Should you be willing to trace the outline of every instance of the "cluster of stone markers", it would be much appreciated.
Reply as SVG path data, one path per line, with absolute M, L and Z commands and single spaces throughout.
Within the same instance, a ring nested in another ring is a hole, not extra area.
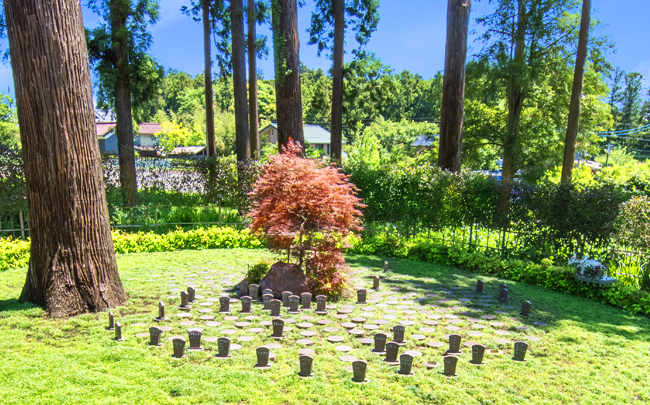
M 270 290 L 261 291 L 262 308 L 255 307 L 257 313 L 268 314 L 270 321 L 259 321 L 260 326 L 272 328 L 268 340 L 281 341 L 287 337 L 285 331 L 291 331 L 289 324 L 297 323 L 302 338 L 294 341 L 297 345 L 310 346 L 316 343 L 310 339 L 318 335 L 310 321 L 316 320 L 312 315 L 300 316 L 301 323 L 289 316 L 312 312 L 321 318 L 318 322 L 324 334 L 336 333 L 339 329 L 329 317 L 336 319 L 360 345 L 374 346 L 366 353 L 382 356 L 385 364 L 399 366 L 397 373 L 404 375 L 413 375 L 414 359 L 424 355 L 418 350 L 409 350 L 400 354 L 400 349 L 406 346 L 405 331 L 415 325 L 415 314 L 420 313 L 427 315 L 420 332 L 431 335 L 436 331 L 433 327 L 446 320 L 445 330 L 459 332 L 465 320 L 447 312 L 463 310 L 455 306 L 446 307 L 462 288 L 453 286 L 450 290 L 442 289 L 417 299 L 418 303 L 403 299 L 400 306 L 399 296 L 391 296 L 383 303 L 380 299 L 388 293 L 380 291 L 380 278 L 374 275 L 372 299 L 368 299 L 368 290 L 358 288 L 356 305 L 329 306 L 326 297 L 321 295 L 315 296 L 316 308 L 312 308 L 312 294 L 304 293 L 299 296 L 283 291 L 281 300 L 274 298 Z M 214 322 L 215 316 L 206 314 L 214 311 L 208 307 L 219 301 L 218 312 L 226 322 L 240 319 L 232 313 L 246 315 L 247 322 L 235 322 L 237 328 L 244 329 L 263 317 L 254 315 L 252 304 L 260 300 L 259 286 L 242 281 L 238 286 L 240 299 L 230 297 L 231 287 L 226 287 L 220 297 L 199 304 L 197 298 L 204 298 L 196 294 L 196 286 L 189 286 L 186 291 L 180 291 L 179 310 L 188 311 L 198 302 L 200 318 L 209 327 L 219 327 L 222 322 Z M 460 332 L 443 336 L 448 339 L 448 347 L 442 354 L 442 364 L 434 359 L 423 363 L 428 370 L 443 366 L 443 375 L 456 376 L 456 368 L 462 352 L 461 345 L 472 349 L 469 364 L 478 366 L 486 364 L 485 355 L 502 355 L 504 351 L 474 342 L 464 342 Z M 217 343 L 216 359 L 232 358 L 231 350 L 239 350 L 243 346 L 233 343 L 228 336 L 203 338 L 203 328 L 191 327 L 187 329 L 188 341 L 182 336 L 172 336 L 173 358 L 185 358 L 185 351 L 203 351 L 202 341 Z M 282 347 L 277 343 L 268 343 L 256 348 L 257 363 L 251 366 L 256 369 L 268 369 L 276 355 L 270 350 Z M 468 336 L 481 337 L 486 326 L 480 321 L 496 319 L 495 315 L 483 315 L 480 320 L 471 317 L 482 309 L 471 309 L 461 313 L 471 324 Z M 457 300 L 470 306 L 490 306 L 494 305 L 483 291 L 483 282 L 478 280 L 476 290 Z M 306 378 L 314 375 L 314 349 L 301 349 L 299 353 L 300 377 Z M 366 374 L 368 361 L 345 355 L 340 359 L 352 363 L 353 381 L 360 383 L 367 382 Z M 163 347 L 162 334 L 173 329 L 169 326 L 151 326 L 148 333 L 137 333 L 136 337 L 149 337 L 149 346 Z M 524 363 L 529 343 L 519 340 L 514 342 L 512 360 Z M 121 323 L 115 322 L 112 311 L 109 315 L 109 330 L 115 330 L 115 341 L 124 341 Z M 160 301 L 157 316 L 153 320 L 159 325 L 172 321 L 165 313 L 165 304 Z M 508 286 L 502 283 L 499 287 L 498 303 L 508 304 Z M 497 335 L 509 335 L 510 331 L 502 329 L 504 322 L 490 322 Z M 424 347 L 425 334 L 411 333 L 411 342 Z M 529 317 L 532 306 L 529 301 L 523 301 L 519 315 Z M 325 339 L 333 344 L 345 341 L 344 336 L 330 335 Z M 407 318 L 389 326 L 400 308 Z M 444 343 L 428 342 L 425 346 L 435 349 L 444 347 Z M 513 343 L 505 339 L 494 339 L 495 343 L 502 347 Z M 376 319 L 369 323 L 367 318 L 381 311 L 384 319 Z M 336 351 L 347 352 L 354 350 L 350 346 L 336 346 Z M 183 319 L 191 319 L 192 313 L 184 312 L 175 315 Z M 253 341 L 253 336 L 239 336 L 238 342 Z M 366 312 L 348 319 L 357 307 Z M 181 326 L 193 326 L 195 321 L 185 320 L 180 322 Z M 265 328 L 249 328 L 250 333 L 263 333 Z M 427 302 L 442 295 L 446 296 L 433 304 Z M 234 334 L 237 330 L 225 329 L 222 334 Z M 526 336 L 527 340 L 538 341 L 536 336 Z M 230 307 L 235 303 L 242 305 L 238 310 Z M 366 333 L 373 333 L 373 339 L 365 338 Z M 406 296 L 417 296 L 417 292 L 409 292 Z M 544 326 L 544 322 L 535 322 L 536 326 Z M 405 289 L 393 286 L 392 291 Z M 205 289 L 205 295 L 215 294 Z M 525 325 L 519 331 L 530 330 Z M 414 311 L 414 306 L 425 310 Z M 391 280 L 396 284 L 402 280 Z M 420 283 L 413 287 L 424 287 Z M 383 327 L 389 331 L 378 331 Z M 283 317 L 283 307 L 287 316 Z M 507 312 L 496 311 L 503 315 Z

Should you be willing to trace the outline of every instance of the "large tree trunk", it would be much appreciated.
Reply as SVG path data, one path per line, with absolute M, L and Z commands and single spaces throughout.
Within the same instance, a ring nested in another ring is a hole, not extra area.
M 460 171 L 461 161 L 462 130 L 463 126 L 464 112 L 465 74 L 469 20 L 471 5 L 471 0 L 448 0 L 445 63 L 445 68 L 443 82 L 443 93 L 441 111 L 441 120 L 439 146 L 438 163 L 440 168 L 456 172 Z
M 66 317 L 90 311 L 98 311 L 123 304 L 128 299 L 119 278 L 108 218 L 98 143 L 96 138 L 89 64 L 79 0 L 4 0 L 15 87 L 29 201 L 31 241 L 29 269 L 20 300 L 45 306 L 52 317 Z
M 259 126 L 257 82 L 256 61 L 256 17 L 256 11 L 255 0 L 248 0 L 248 48 L 249 70 L 249 109 L 250 131 L 250 138 L 251 158 L 255 160 L 260 157 L 260 149 Z
M 340 162 L 342 154 L 343 87 L 344 49 L 345 19 L 345 0 L 333 0 L 334 14 L 334 35 L 333 58 L 333 73 L 332 96 L 331 125 L 331 149 L 330 156 L 333 161 Z
M 304 146 L 300 75 L 299 40 L 297 22 L 297 0 L 272 0 L 272 14 L 276 96 L 276 102 L 279 150 L 281 151 L 291 138 Z
M 524 96 L 521 84 L 521 78 L 512 72 L 506 83 L 506 90 L 508 109 L 508 121 L 506 131 L 506 136 L 504 142 L 504 152 L 502 166 L 502 179 L 500 205 L 500 210 L 501 220 L 505 224 L 507 221 L 507 216 L 509 209 L 513 178 L 516 171 L 516 162 L 518 150 L 518 138 L 517 133 L 523 106 Z M 525 37 L 527 25 L 526 8 L 525 0 L 518 0 L 518 10 L 517 31 L 514 40 L 515 44 L 514 64 L 521 67 L 520 72 L 522 71 L 525 63 Z
M 211 157 L 216 155 L 215 133 L 214 124 L 214 109 L 211 66 L 212 68 L 211 51 L 211 37 L 210 4 L 210 0 L 202 0 L 202 17 L 204 41 L 204 64 L 205 86 L 206 129 L 207 145 L 207 154 Z
M 250 148 L 250 139 L 247 104 L 246 81 L 245 47 L 244 34 L 243 9 L 242 0 L 231 0 L 232 57 L 234 97 L 235 117 L 236 147 L 237 159 L 239 162 L 248 161 L 251 155 Z
M 115 94 L 116 132 L 118 144 L 118 156 L 121 188 L 123 199 L 123 203 L 127 206 L 135 206 L 137 202 L 137 189 L 134 146 L 134 137 L 131 106 L 130 78 L 127 54 L 128 41 L 126 27 L 127 11 L 130 7 L 129 3 L 124 0 L 112 0 L 110 5 L 111 11 L 111 31 L 115 48 L 117 75 Z
M 577 54 L 576 61 L 568 121 L 567 131 L 565 141 L 562 171 L 561 179 L 561 183 L 567 183 L 571 181 L 574 164 L 575 147 L 579 126 L 579 122 L 581 107 L 581 100 L 584 74 L 584 70 L 587 54 L 587 49 L 590 24 L 591 0 L 583 0 L 581 24 L 579 34 L 578 50 Z

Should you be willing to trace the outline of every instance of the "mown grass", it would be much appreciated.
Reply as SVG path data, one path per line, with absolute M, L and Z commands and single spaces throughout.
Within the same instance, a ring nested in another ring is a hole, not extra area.
M 470 366 L 468 348 L 459 360 L 458 378 L 447 379 L 440 368 L 429 371 L 421 364 L 425 361 L 441 361 L 442 349 L 431 349 L 424 344 L 430 341 L 445 342 L 445 319 L 422 343 L 409 339 L 405 350 L 419 350 L 424 354 L 414 362 L 414 377 L 396 375 L 397 367 L 388 366 L 344 330 L 337 332 L 353 350 L 347 353 L 368 361 L 368 384 L 358 385 L 350 381 L 352 374 L 332 343 L 327 342 L 321 326 L 314 326 L 315 378 L 302 380 L 298 376 L 299 329 L 295 325 L 275 352 L 278 356 L 271 370 L 255 371 L 255 347 L 271 342 L 270 332 L 254 335 L 240 329 L 230 338 L 244 347 L 227 360 L 215 360 L 216 344 L 204 342 L 205 351 L 189 353 L 181 360 L 171 358 L 172 348 L 167 336 L 188 334 L 174 315 L 179 301 L 169 288 L 185 288 L 188 283 L 199 284 L 198 294 L 211 289 L 215 298 L 222 290 L 221 279 L 228 274 L 235 285 L 248 265 L 271 255 L 261 250 L 233 249 L 120 255 L 118 259 L 122 280 L 131 297 L 125 306 L 115 310 L 115 319 L 124 325 L 125 342 L 113 341 L 113 332 L 107 331 L 107 313 L 85 315 L 63 320 L 49 319 L 40 308 L 17 302 L 27 268 L 13 269 L 0 273 L 0 404 L 74 403 L 121 404 L 169 404 L 226 403 L 264 404 L 293 403 L 356 404 L 398 403 L 517 404 L 531 403 L 548 404 L 569 403 L 598 404 L 649 403 L 648 366 L 650 362 L 650 320 L 581 298 L 564 295 L 532 286 L 509 281 L 511 309 L 495 303 L 480 308 L 486 313 L 495 314 L 511 333 L 507 338 L 514 341 L 526 335 L 540 337 L 541 341 L 531 341 L 526 364 L 511 362 L 512 346 L 498 346 L 493 339 L 500 338 L 489 325 L 480 337 L 467 337 L 470 323 L 460 324 L 463 338 L 506 351 L 504 356 L 486 356 L 485 367 Z M 474 287 L 477 275 L 443 266 L 406 260 L 390 260 L 391 274 L 379 272 L 384 258 L 351 254 L 347 259 L 354 272 L 352 284 L 371 286 L 371 277 L 376 273 L 391 279 L 385 283 L 402 288 L 391 295 L 416 294 L 413 299 L 443 287 Z M 135 332 L 146 332 L 157 312 L 158 300 L 166 301 L 173 331 L 163 334 L 163 348 L 148 347 L 148 338 L 135 338 Z M 198 326 L 204 328 L 203 336 L 220 336 L 221 329 L 236 329 L 231 322 L 220 319 L 216 303 L 212 314 L 224 325 L 211 329 L 198 319 L 198 304 L 191 311 Z M 528 320 L 517 316 L 519 304 L 523 299 L 533 302 L 533 316 Z M 486 293 L 494 295 L 501 280 L 483 277 Z M 413 314 L 416 325 L 407 328 L 407 335 L 418 333 L 426 314 Z M 374 320 L 390 315 L 381 308 L 376 308 Z M 213 277 L 216 286 L 201 286 L 204 277 Z M 252 342 L 237 342 L 236 336 L 253 335 Z M 253 311 L 267 321 L 258 304 Z M 394 323 L 407 317 L 398 312 Z M 526 332 L 515 329 L 523 325 L 531 327 Z M 147 323 L 146 327 L 129 326 L 137 322 Z M 536 321 L 546 322 L 548 326 L 533 326 Z M 364 311 L 359 306 L 351 316 Z M 326 317 L 339 324 L 331 313 Z M 235 316 L 240 304 L 233 304 Z M 353 303 L 350 299 L 336 305 Z

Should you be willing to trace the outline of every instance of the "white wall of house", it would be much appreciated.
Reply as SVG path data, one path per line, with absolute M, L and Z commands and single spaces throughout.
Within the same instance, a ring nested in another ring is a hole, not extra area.
M 143 134 L 138 136 L 134 139 L 134 144 L 137 146 L 152 147 L 157 145 L 158 144 L 157 139 L 156 137 L 152 135 Z

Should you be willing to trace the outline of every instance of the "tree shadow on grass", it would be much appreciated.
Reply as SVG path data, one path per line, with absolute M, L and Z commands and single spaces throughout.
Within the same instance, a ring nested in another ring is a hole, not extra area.
M 33 303 L 27 302 L 21 302 L 16 298 L 9 298 L 11 299 L 0 300 L 0 315 L 12 315 L 18 312 L 28 311 L 36 308 L 40 309 L 41 307 Z
M 477 279 L 484 281 L 484 291 L 489 295 L 497 297 L 500 283 L 507 283 L 510 291 L 509 302 L 513 308 L 507 310 L 508 316 L 519 319 L 532 329 L 537 321 L 545 322 L 547 326 L 539 327 L 539 331 L 565 328 L 563 322 L 570 321 L 578 327 L 592 333 L 601 333 L 606 339 L 615 336 L 634 341 L 650 341 L 650 319 L 644 316 L 636 315 L 608 305 L 597 302 L 583 296 L 563 294 L 530 284 L 492 277 L 452 267 L 408 259 L 386 258 L 379 256 L 357 255 L 346 255 L 346 262 L 353 268 L 369 268 L 371 272 L 359 277 L 371 285 L 373 275 L 377 274 L 391 279 L 390 283 L 395 286 L 408 287 L 413 283 L 407 279 L 395 279 L 395 275 L 431 279 L 446 286 L 460 286 L 469 289 L 475 288 Z M 531 301 L 533 305 L 532 317 L 522 319 L 519 315 L 519 305 L 524 301 Z M 501 305 L 496 303 L 490 307 L 482 308 L 486 313 L 492 313 L 497 310 L 505 310 Z M 383 273 L 384 260 L 389 261 L 389 273 Z

